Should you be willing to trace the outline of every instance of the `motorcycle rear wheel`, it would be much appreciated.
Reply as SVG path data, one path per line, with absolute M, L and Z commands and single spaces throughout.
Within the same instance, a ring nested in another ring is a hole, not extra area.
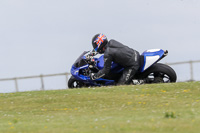
M 146 79 L 146 83 L 169 83 L 176 82 L 177 78 L 177 76 L 174 70 L 169 66 L 165 64 L 157 63 L 155 64 L 144 72 L 142 75 L 142 77 Z

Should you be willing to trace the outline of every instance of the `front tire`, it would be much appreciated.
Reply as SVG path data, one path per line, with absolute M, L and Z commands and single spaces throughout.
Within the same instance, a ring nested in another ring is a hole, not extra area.
M 68 82 L 68 87 L 69 89 L 80 88 L 83 86 L 83 83 L 76 79 L 75 77 L 71 76 Z
M 155 64 L 144 72 L 142 75 L 142 78 L 145 78 L 147 83 L 169 83 L 176 82 L 177 78 L 177 76 L 174 70 L 169 66 L 164 64 L 158 63 Z

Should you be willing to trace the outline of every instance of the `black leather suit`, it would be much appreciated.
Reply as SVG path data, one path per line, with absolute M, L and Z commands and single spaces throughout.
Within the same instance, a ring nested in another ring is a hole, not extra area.
M 125 68 L 123 71 L 123 73 L 118 82 L 118 84 L 129 84 L 131 80 L 135 74 L 136 72 L 139 68 L 140 64 L 139 65 L 140 54 L 136 50 L 129 48 L 129 47 L 122 44 L 121 43 L 114 40 L 110 40 L 107 45 L 104 54 L 104 68 L 98 72 L 99 73 L 94 74 L 94 79 L 96 79 L 100 78 L 104 76 L 110 72 L 111 66 L 112 61 L 119 64 Z

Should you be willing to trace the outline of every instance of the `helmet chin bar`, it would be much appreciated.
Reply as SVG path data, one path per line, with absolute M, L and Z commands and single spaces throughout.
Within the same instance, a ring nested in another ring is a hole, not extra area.
M 101 54 L 104 53 L 106 48 L 104 47 L 100 49 L 99 50 L 98 52 Z

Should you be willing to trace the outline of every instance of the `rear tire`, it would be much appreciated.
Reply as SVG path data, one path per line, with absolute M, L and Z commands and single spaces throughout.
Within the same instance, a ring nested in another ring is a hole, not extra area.
M 141 76 L 143 77 L 141 78 L 145 78 L 147 83 L 167 83 L 176 82 L 177 78 L 177 76 L 174 70 L 169 66 L 164 64 L 158 63 L 155 64 L 144 72 Z
M 68 87 L 69 89 L 80 88 L 83 86 L 83 83 L 76 79 L 75 77 L 71 76 L 68 82 Z

